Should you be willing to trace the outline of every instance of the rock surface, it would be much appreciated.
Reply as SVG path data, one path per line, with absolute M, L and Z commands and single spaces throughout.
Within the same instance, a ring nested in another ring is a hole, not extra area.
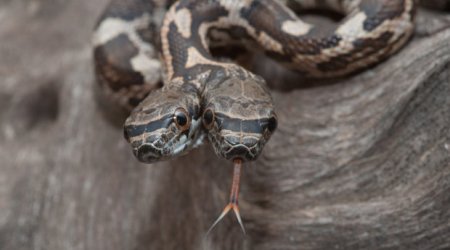
M 240 201 L 241 211 L 248 234 L 243 236 L 234 218 L 230 215 L 206 239 L 204 234 L 227 201 L 232 171 L 231 164 L 216 157 L 208 145 L 172 161 L 149 165 L 138 164 L 122 136 L 122 131 L 104 119 L 94 99 L 93 88 L 94 83 L 90 39 L 93 26 L 107 0 L 64 1 L 60 0 L 2 0 L 0 4 L 0 249 L 28 250 L 115 249 L 445 249 L 450 247 L 450 15 L 422 9 L 419 13 L 416 36 L 400 53 L 376 67 L 358 75 L 321 86 L 274 92 L 279 118 L 279 127 L 258 161 L 246 165 L 243 173 Z

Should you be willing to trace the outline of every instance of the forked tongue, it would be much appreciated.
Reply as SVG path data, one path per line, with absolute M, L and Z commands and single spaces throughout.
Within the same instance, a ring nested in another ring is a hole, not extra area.
M 230 194 L 230 198 L 229 202 L 225 207 L 220 215 L 212 225 L 207 232 L 206 235 L 208 235 L 211 231 L 225 216 L 231 210 L 233 210 L 235 214 L 239 224 L 244 234 L 246 233 L 240 216 L 238 204 L 239 187 L 241 171 L 242 161 L 241 159 L 237 159 L 233 160 L 234 165 L 233 178 L 231 190 Z

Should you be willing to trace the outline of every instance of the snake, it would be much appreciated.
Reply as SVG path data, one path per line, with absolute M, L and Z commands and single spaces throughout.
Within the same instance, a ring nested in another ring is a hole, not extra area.
M 216 59 L 211 53 L 210 48 L 225 42 L 238 42 L 250 44 L 287 67 L 308 77 L 319 78 L 341 77 L 359 71 L 383 60 L 401 48 L 412 35 L 414 28 L 415 2 L 411 0 L 308 0 L 286 1 L 264 0 L 183 0 L 179 1 L 143 0 L 113 0 L 107 7 L 98 21 L 94 35 L 94 56 L 97 79 L 106 95 L 132 111 L 124 124 L 124 134 L 135 155 L 140 161 L 149 163 L 172 158 L 184 154 L 204 142 L 204 136 L 208 138 L 217 155 L 226 159 L 240 158 L 244 161 L 256 160 L 277 126 L 277 120 L 272 99 L 264 79 L 233 62 Z M 288 6 L 303 9 L 324 9 L 340 13 L 346 16 L 334 27 L 324 30 L 302 20 Z
M 400 49 L 413 35 L 416 4 L 414 0 L 182 0 L 178 1 L 158 0 L 112 0 L 107 6 L 96 25 L 93 40 L 96 77 L 103 95 L 130 113 L 124 124 L 124 136 L 131 146 L 133 153 L 140 162 L 150 163 L 169 159 L 185 154 L 203 143 L 207 138 L 218 156 L 234 162 L 235 172 L 229 204 L 214 225 L 232 208 L 235 212 L 243 230 L 237 203 L 239 175 L 241 163 L 256 160 L 276 129 L 278 124 L 275 106 L 265 80 L 238 63 L 212 55 L 213 49 L 239 43 L 248 51 L 260 50 L 289 69 L 309 78 L 330 78 L 341 77 L 356 73 L 385 60 Z M 296 10 L 318 9 L 338 13 L 345 16 L 333 26 L 323 27 L 309 23 L 299 17 Z

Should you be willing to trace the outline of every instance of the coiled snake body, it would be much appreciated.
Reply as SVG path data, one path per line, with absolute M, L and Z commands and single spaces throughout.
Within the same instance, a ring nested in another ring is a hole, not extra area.
M 415 9 L 415 0 L 299 0 L 295 1 L 257 0 L 181 0 L 170 6 L 173 1 L 153 0 L 113 0 L 102 15 L 96 29 L 94 37 L 94 54 L 97 76 L 100 84 L 107 95 L 132 111 L 125 123 L 124 132 L 137 158 L 144 162 L 152 162 L 169 158 L 185 153 L 200 143 L 206 134 L 218 155 L 236 162 L 255 160 L 258 156 L 278 124 L 270 94 L 262 78 L 235 64 L 217 60 L 210 53 L 210 46 L 241 38 L 253 41 L 268 55 L 290 68 L 310 77 L 327 77 L 342 76 L 365 68 L 384 59 L 396 51 L 410 38 L 414 28 L 413 22 Z M 312 8 L 329 9 L 347 15 L 335 28 L 325 30 L 303 21 L 284 4 L 294 5 L 305 9 Z M 157 57 L 161 49 L 163 64 Z
M 294 1 L 303 8 L 328 8 L 348 15 L 335 28 L 324 32 L 320 28 L 304 22 L 279 1 L 267 0 L 184 0 L 177 2 L 168 10 L 161 25 L 160 21 L 170 2 L 153 0 L 114 0 L 108 7 L 100 19 L 94 38 L 97 75 L 104 90 L 124 105 L 134 109 L 125 124 L 125 135 L 138 159 L 144 162 L 152 162 L 172 157 L 186 152 L 200 142 L 204 134 L 204 128 L 217 154 L 227 159 L 240 158 L 245 161 L 256 159 L 277 125 L 271 98 L 263 79 L 235 64 L 218 61 L 210 55 L 209 48 L 214 41 L 238 36 L 253 40 L 269 55 L 290 68 L 312 77 L 325 77 L 340 76 L 354 72 L 380 61 L 396 51 L 406 42 L 412 33 L 415 4 L 413 0 L 366 0 Z M 164 63 L 159 62 L 157 49 L 161 46 Z M 158 89 L 163 77 L 165 81 L 164 87 Z

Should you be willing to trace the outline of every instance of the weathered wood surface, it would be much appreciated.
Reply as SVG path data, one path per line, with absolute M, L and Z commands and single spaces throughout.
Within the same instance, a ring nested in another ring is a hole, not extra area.
M 279 129 L 265 149 L 260 160 L 245 166 L 241 191 L 241 211 L 248 233 L 244 238 L 233 216 L 228 216 L 207 239 L 203 235 L 227 201 L 232 169 L 230 163 L 216 158 L 209 146 L 203 147 L 182 158 L 149 166 L 137 163 L 122 136 L 122 131 L 103 119 L 92 95 L 93 77 L 90 38 L 92 26 L 107 0 L 50 1 L 2 0 L 0 4 L 0 249 L 10 250 L 135 249 L 450 249 L 450 28 L 450 15 L 422 10 L 419 15 L 416 36 L 412 42 L 393 58 L 359 75 L 327 85 L 274 93 L 279 117 Z

